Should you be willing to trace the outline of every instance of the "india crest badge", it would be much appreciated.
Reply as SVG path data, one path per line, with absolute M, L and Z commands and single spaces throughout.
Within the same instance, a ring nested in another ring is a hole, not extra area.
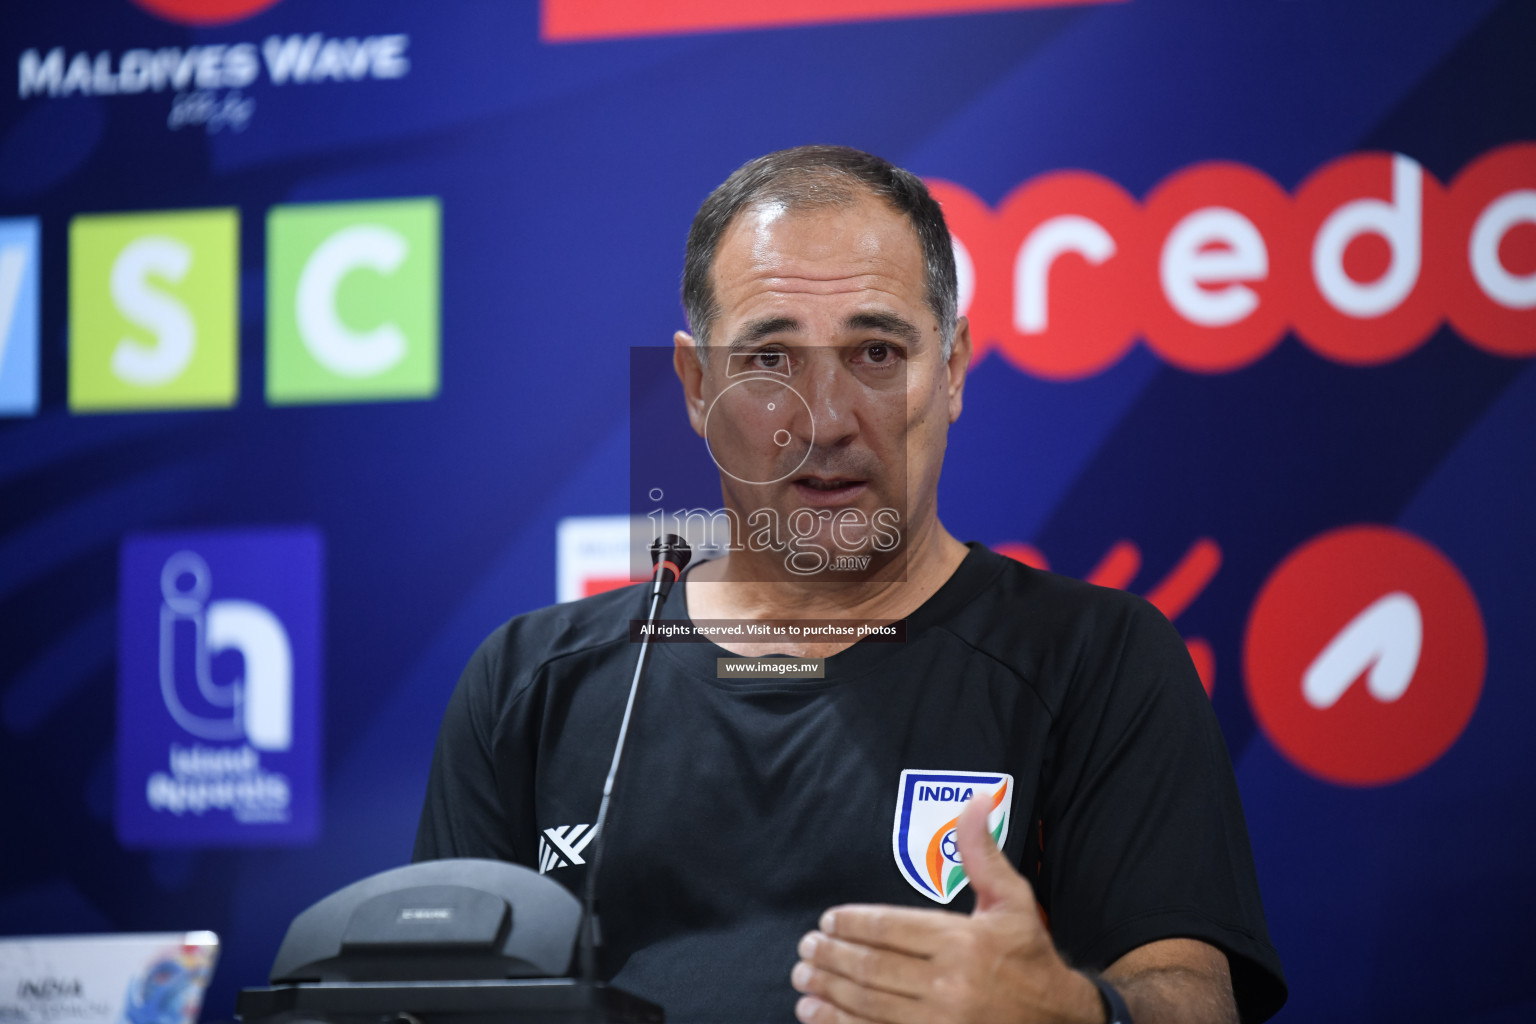
M 967 801 L 978 794 L 990 799 L 988 826 L 997 845 L 1002 848 L 1010 829 L 1013 777 L 1007 774 L 954 771 L 927 771 L 910 769 L 902 771 L 893 829 L 893 852 L 900 873 L 919 892 L 940 904 L 949 904 L 968 882 L 957 843 L 958 818 Z

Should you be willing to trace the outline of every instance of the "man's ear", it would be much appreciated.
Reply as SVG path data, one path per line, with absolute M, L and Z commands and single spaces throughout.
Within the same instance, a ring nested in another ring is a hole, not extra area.
M 700 362 L 695 339 L 687 332 L 679 331 L 674 334 L 674 368 L 683 388 L 685 403 L 692 427 L 699 436 L 704 436 L 705 408 L 703 393 L 704 368 Z
M 973 345 L 968 318 L 961 316 L 957 321 L 950 355 L 947 366 L 949 419 L 950 423 L 954 423 L 959 417 L 963 407 L 963 393 L 965 381 L 973 349 Z

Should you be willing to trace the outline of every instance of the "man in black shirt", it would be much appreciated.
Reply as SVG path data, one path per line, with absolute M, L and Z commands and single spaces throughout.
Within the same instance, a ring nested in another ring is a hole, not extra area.
M 1238 795 L 1220 733 L 1178 635 L 1141 599 L 1038 572 L 952 538 L 937 519 L 936 490 L 948 426 L 959 416 L 971 344 L 967 322 L 955 315 L 955 267 L 941 213 L 918 180 L 873 156 L 835 147 L 801 147 L 749 162 L 707 199 L 690 233 L 683 292 L 692 334 L 678 333 L 674 359 L 690 418 L 720 464 L 724 505 L 745 522 L 801 523 L 792 544 L 733 544 L 728 556 L 696 566 L 671 598 L 691 620 L 905 620 L 905 643 L 797 642 L 660 645 L 638 707 L 604 853 L 605 975 L 663 1006 L 672 1021 L 928 1022 L 1261 1021 L 1285 1000 L 1280 964 L 1268 940 Z M 444 717 L 415 856 L 494 856 L 535 866 L 579 892 L 599 796 L 634 660 L 627 621 L 642 614 L 633 588 L 520 616 L 493 633 L 468 666 Z M 731 679 L 716 663 L 731 654 L 825 658 L 823 679 Z M 837 574 L 795 552 L 857 550 L 859 571 Z

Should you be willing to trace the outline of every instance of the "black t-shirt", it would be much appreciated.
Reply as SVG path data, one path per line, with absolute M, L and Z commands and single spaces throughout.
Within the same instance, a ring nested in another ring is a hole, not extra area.
M 944 887 L 941 833 L 903 869 L 893 829 L 918 796 L 959 798 L 962 787 L 903 785 L 904 772 L 1011 775 L 1005 854 L 1033 883 L 1056 943 L 1072 965 L 1100 970 L 1136 946 L 1170 936 L 1202 939 L 1227 952 L 1243 1021 L 1264 1021 L 1286 998 L 1280 962 L 1269 941 L 1239 798 L 1223 738 L 1179 636 L 1155 609 L 1137 597 L 1035 570 L 974 545 L 956 572 L 908 621 L 905 643 L 861 643 L 826 659 L 824 680 L 717 679 L 716 658 L 730 653 L 712 644 L 658 644 L 642 685 L 611 811 L 598 894 L 605 940 L 604 971 L 619 986 L 661 1004 L 672 1022 L 791 1021 L 796 996 L 788 981 L 798 941 L 827 907 L 851 901 L 938 907 L 930 890 Z M 628 620 L 644 616 L 642 588 L 634 587 L 518 616 L 492 633 L 470 661 L 446 709 L 414 853 L 417 860 L 462 856 L 506 859 L 543 870 L 580 895 L 591 833 L 637 655 Z M 667 617 L 685 618 L 686 586 L 674 590 Z M 975 900 L 967 887 L 946 908 L 969 913 Z

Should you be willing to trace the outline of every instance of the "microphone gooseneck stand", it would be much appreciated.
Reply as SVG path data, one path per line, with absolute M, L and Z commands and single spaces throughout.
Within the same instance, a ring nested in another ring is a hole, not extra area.
M 615 783 L 631 722 L 640 682 L 648 662 L 652 633 L 649 628 L 642 631 L 641 645 L 610 766 L 604 784 L 593 834 L 593 849 L 585 881 L 582 926 L 579 933 L 581 978 L 585 983 L 594 984 L 597 980 L 597 947 L 602 943 L 596 906 L 596 885 L 606 843 L 606 828 Z M 691 548 L 681 537 L 670 534 L 652 543 L 651 554 L 654 568 L 649 609 L 645 625 L 653 626 L 662 605 L 691 558 Z

